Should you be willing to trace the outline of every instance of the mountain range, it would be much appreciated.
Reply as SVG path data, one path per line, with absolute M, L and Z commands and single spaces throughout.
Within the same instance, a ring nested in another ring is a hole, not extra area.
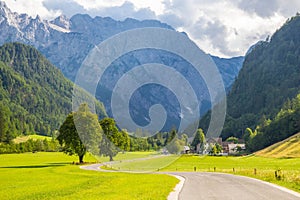
M 31 45 L 35 47 L 56 66 L 60 69 L 67 78 L 74 81 L 77 72 L 83 61 L 90 51 L 94 47 L 106 39 L 118 33 L 135 28 L 156 27 L 174 30 L 171 26 L 156 20 L 145 20 L 141 21 L 129 18 L 123 21 L 118 21 L 108 17 L 97 17 L 93 18 L 85 14 L 77 14 L 70 18 L 62 15 L 51 21 L 43 20 L 38 16 L 34 19 L 26 14 L 19 14 L 11 11 L 4 2 L 0 2 L 0 29 L 2 30 L 0 34 L 0 45 L 9 42 L 19 42 Z M 239 57 L 231 59 L 224 59 L 213 56 L 213 59 L 216 63 L 223 77 L 226 88 L 230 87 L 242 65 L 243 57 Z
M 64 16 L 60 16 L 53 20 L 42 20 L 39 16 L 33 18 L 25 14 L 19 14 L 11 11 L 4 2 L 0 2 L 0 45 L 9 42 L 19 42 L 31 45 L 38 49 L 47 59 L 61 70 L 64 75 L 72 81 L 74 81 L 79 68 L 88 54 L 94 47 L 108 38 L 118 33 L 135 28 L 154 27 L 164 28 L 174 30 L 171 26 L 156 20 L 148 20 L 140 21 L 129 18 L 123 21 L 117 21 L 108 17 L 97 17 L 93 18 L 88 15 L 82 14 L 77 14 L 70 18 Z M 148 106 L 158 103 L 157 97 L 164 99 L 158 102 L 166 106 L 166 109 L 169 114 L 168 125 L 164 128 L 167 130 L 180 121 L 180 110 L 176 101 L 171 93 L 163 92 L 161 95 L 161 88 L 146 87 L 138 91 L 133 102 L 135 109 L 130 113 L 138 124 L 147 124 L 149 120 Z M 158 51 L 151 49 L 147 49 L 142 51 L 132 52 L 118 60 L 112 67 L 115 71 L 121 68 L 128 70 L 132 68 L 132 64 L 137 65 L 144 63 L 149 62 L 149 58 L 156 58 L 152 62 L 163 64 L 170 66 L 177 66 L 182 65 L 188 69 L 189 63 L 183 61 L 177 56 L 166 52 Z M 223 79 L 225 88 L 229 91 L 243 63 L 244 57 L 237 57 L 228 59 L 212 56 L 213 59 Z M 202 102 L 201 115 L 211 108 L 210 98 L 206 87 L 201 77 L 194 76 L 194 74 L 187 71 L 185 78 L 191 82 L 197 82 L 195 88 L 197 95 Z M 113 89 L 105 88 L 99 86 L 96 95 L 97 99 L 104 103 L 109 116 L 113 116 L 110 109 L 110 97 Z M 112 72 L 106 80 L 113 79 L 114 75 Z M 147 94 L 149 98 L 141 98 Z M 139 110 L 139 112 L 134 111 Z

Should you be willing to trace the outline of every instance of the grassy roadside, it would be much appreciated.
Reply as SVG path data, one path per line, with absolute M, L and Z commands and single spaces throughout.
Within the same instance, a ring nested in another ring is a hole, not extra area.
M 263 157 L 282 158 L 300 158 L 300 133 L 298 133 L 284 140 L 274 144 L 266 148 L 255 153 L 255 155 L 257 155 Z
M 102 199 L 106 200 L 123 199 L 165 199 L 179 181 L 175 178 L 167 175 L 143 174 L 107 173 L 81 170 L 77 165 L 69 165 L 73 161 L 77 161 L 77 157 L 70 157 L 60 153 L 26 153 L 24 154 L 18 154 L 0 155 L 1 162 L 0 165 L 0 185 L 1 183 L 0 193 L 1 199 Z M 136 153 L 126 157 L 128 158 L 146 156 L 142 153 Z M 87 156 L 86 161 L 92 162 L 96 161 L 92 156 Z M 121 154 L 116 159 L 126 156 Z
M 158 171 L 166 167 L 176 161 L 180 156 L 176 155 L 170 155 L 166 156 L 162 156 L 152 157 L 148 157 L 149 159 L 130 160 L 127 162 L 126 160 L 121 162 L 117 162 L 112 165 L 108 166 L 105 166 L 107 167 L 103 169 L 110 169 L 124 171 Z
M 202 156 L 184 155 L 168 166 L 162 169 L 162 171 L 194 171 L 196 166 L 196 171 L 211 172 L 219 172 L 228 173 L 247 176 L 255 178 L 273 183 L 286 187 L 295 191 L 300 192 L 300 159 L 298 158 L 289 159 L 285 158 L 280 159 L 278 158 L 267 158 L 255 156 L 237 157 L 224 157 Z M 279 170 L 281 171 L 276 173 L 281 176 L 280 179 L 275 177 L 275 171 Z

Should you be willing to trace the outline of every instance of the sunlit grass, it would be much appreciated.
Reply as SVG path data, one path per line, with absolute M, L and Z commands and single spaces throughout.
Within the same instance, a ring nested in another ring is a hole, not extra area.
M 153 156 L 158 155 L 158 153 L 153 151 L 149 151 L 151 152 L 129 152 L 121 153 L 123 152 L 118 153 L 116 157 L 114 157 L 114 161 L 127 160 L 139 159 L 140 158 L 145 158 Z M 109 161 L 109 157 L 105 157 L 101 156 L 102 157 L 96 157 L 97 159 L 98 160 L 102 162 L 107 162 Z
M 175 155 L 170 155 L 168 156 L 163 156 L 151 157 L 147 157 L 150 159 L 145 159 L 133 161 L 129 160 L 130 161 L 125 161 L 117 162 L 112 165 L 106 167 L 111 168 L 116 170 L 127 171 L 158 171 L 163 168 L 169 165 L 179 158 L 179 156 Z
M 47 136 L 35 135 L 29 135 L 27 136 L 20 136 L 14 139 L 13 142 L 18 144 L 19 143 L 25 142 L 30 139 L 35 140 L 42 140 L 46 139 L 50 141 L 51 139 L 52 141 L 52 137 Z
M 123 199 L 165 199 L 172 190 L 178 181 L 176 178 L 167 175 L 143 174 L 110 173 L 90 171 L 79 169 L 79 166 L 69 164 L 77 160 L 77 157 L 72 157 L 59 153 L 26 153 L 24 154 L 18 154 L 0 155 L 1 162 L 0 165 L 0 182 L 1 186 L 0 191 L 0 195 L 1 199 L 81 199 L 102 199 L 106 200 Z M 97 160 L 93 157 L 89 155 L 84 159 L 88 162 L 96 162 Z M 132 157 L 142 156 L 140 153 L 132 154 Z
M 259 156 L 265 157 L 280 158 L 284 157 L 289 158 L 300 158 L 300 133 L 299 133 L 297 134 L 296 134 L 287 139 L 270 146 L 256 153 L 255 154 Z

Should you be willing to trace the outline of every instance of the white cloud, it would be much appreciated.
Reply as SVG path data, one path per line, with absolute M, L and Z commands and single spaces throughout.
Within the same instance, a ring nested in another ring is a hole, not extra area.
M 52 18 L 61 14 L 60 12 L 56 11 L 51 11 L 44 7 L 43 2 L 42 0 L 29 0 L 31 1 L 23 0 L 4 0 L 4 1 L 11 10 L 15 12 L 22 13 L 26 13 L 31 16 L 35 18 L 38 15 L 44 19 L 48 19 Z
M 158 19 L 169 24 L 178 30 L 186 32 L 198 45 L 202 49 L 208 53 L 221 56 L 230 56 L 243 55 L 252 44 L 269 36 L 284 23 L 287 18 L 295 15 L 297 11 L 300 11 L 300 0 L 266 0 L 255 0 L 251 1 L 247 0 L 226 0 L 222 1 L 200 0 L 157 0 L 153 1 L 145 0 L 48 0 L 4 0 L 12 10 L 21 13 L 27 13 L 34 17 L 38 14 L 43 18 L 47 19 L 55 17 L 62 13 L 68 16 L 71 16 L 77 13 L 86 13 L 92 16 L 109 16 L 118 20 L 122 20 L 128 17 L 139 19 Z

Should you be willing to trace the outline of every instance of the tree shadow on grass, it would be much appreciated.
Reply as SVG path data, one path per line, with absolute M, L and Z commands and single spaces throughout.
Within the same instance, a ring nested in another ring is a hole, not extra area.
M 29 165 L 25 166 L 27 165 L 23 166 L 6 166 L 0 167 L 1 168 L 15 168 L 19 169 L 18 168 L 20 169 L 25 168 L 30 168 L 28 169 L 33 168 L 42 168 L 53 167 L 57 167 L 64 166 L 67 164 L 61 163 L 50 163 L 46 165 Z

